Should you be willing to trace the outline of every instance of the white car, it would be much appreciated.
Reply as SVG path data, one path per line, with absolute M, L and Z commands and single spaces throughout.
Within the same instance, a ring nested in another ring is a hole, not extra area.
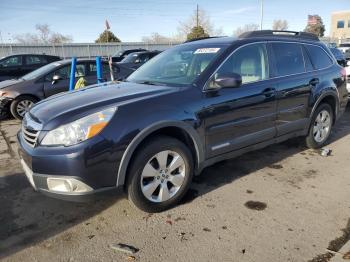
M 339 49 L 344 53 L 349 49 L 350 49 L 350 43 L 343 43 L 339 45 L 338 48 Z

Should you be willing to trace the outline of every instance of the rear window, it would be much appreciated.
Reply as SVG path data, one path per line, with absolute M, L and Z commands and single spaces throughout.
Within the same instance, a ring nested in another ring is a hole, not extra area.
M 272 51 L 274 55 L 275 59 L 276 75 L 279 76 L 283 76 L 301 73 L 305 72 L 305 68 L 301 46 L 300 44 L 288 43 L 272 43 Z
M 310 56 L 311 60 L 313 64 L 316 69 L 322 69 L 328 67 L 333 64 L 333 61 L 332 60 L 326 52 L 321 48 L 317 46 L 310 45 L 306 45 L 306 47 Z

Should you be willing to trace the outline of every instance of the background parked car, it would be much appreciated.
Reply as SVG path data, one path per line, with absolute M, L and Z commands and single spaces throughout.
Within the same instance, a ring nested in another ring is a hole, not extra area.
M 343 43 L 338 45 L 340 46 L 338 47 L 341 51 L 345 53 L 346 50 L 349 49 L 350 49 L 350 43 Z
M 338 49 L 340 49 L 345 55 L 346 59 L 350 59 L 350 43 L 343 43 L 339 45 Z
M 69 90 L 69 84 L 71 65 L 71 60 L 65 60 L 61 61 L 57 61 L 40 68 L 18 79 L 4 81 L 0 83 L 0 107 L 1 115 L 3 115 L 10 111 L 13 116 L 18 119 L 22 119 L 24 115 L 34 103 L 55 94 Z M 76 82 L 80 77 L 84 77 L 88 85 L 94 84 L 97 82 L 96 69 L 96 62 L 92 59 L 78 59 L 76 69 Z M 103 71 L 104 79 L 110 80 L 110 73 L 108 61 L 103 61 Z M 116 77 L 118 68 L 113 64 L 113 73 Z
M 145 49 L 140 48 L 138 49 L 132 49 L 121 51 L 112 56 L 112 62 L 119 62 L 123 60 L 126 56 L 132 53 L 142 51 L 148 51 Z
M 330 48 L 330 49 L 332 53 L 335 57 L 339 65 L 344 66 L 342 67 L 346 67 L 347 66 L 347 62 L 344 55 L 341 50 L 340 50 L 336 48 Z
M 43 66 L 52 62 L 60 60 L 60 57 L 56 56 L 47 55 L 27 54 L 21 54 L 19 55 L 13 55 L 5 57 L 0 60 L 0 81 L 9 79 L 18 78 L 39 68 Z
M 121 62 L 117 63 L 119 67 L 118 79 L 124 79 L 137 69 L 142 65 L 160 53 L 162 53 L 159 51 L 142 51 L 138 52 L 135 52 L 130 54 L 124 58 Z
M 347 61 L 347 67 L 344 69 L 346 69 L 347 81 L 347 88 L 349 95 L 349 100 L 350 98 L 350 61 Z
M 346 50 L 344 55 L 346 60 L 349 61 L 350 61 L 350 49 L 348 49 Z

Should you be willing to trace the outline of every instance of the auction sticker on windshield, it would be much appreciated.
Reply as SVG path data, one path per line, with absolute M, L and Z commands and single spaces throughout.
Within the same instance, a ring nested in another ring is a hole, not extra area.
M 194 53 L 195 54 L 205 54 L 212 53 L 216 53 L 221 49 L 219 48 L 199 48 L 201 49 L 197 49 Z

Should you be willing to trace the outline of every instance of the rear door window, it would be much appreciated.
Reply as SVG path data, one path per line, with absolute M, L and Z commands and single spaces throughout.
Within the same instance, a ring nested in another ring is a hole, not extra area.
M 26 64 L 27 65 L 35 65 L 42 64 L 42 61 L 40 56 L 27 55 L 29 56 L 25 56 Z
M 329 56 L 321 47 L 310 45 L 306 45 L 306 49 L 307 49 L 310 56 L 311 60 L 313 64 L 316 69 L 321 69 L 326 68 L 333 64 L 333 62 L 331 58 Z
M 272 43 L 271 45 L 273 54 L 275 59 L 276 76 L 284 76 L 302 73 L 306 72 L 305 71 L 305 67 L 303 58 L 302 49 L 301 45 L 296 43 Z
M 306 71 L 309 72 L 314 70 L 314 68 L 312 64 L 308 54 L 305 48 L 303 48 L 303 56 L 304 58 Z
M 97 76 L 97 68 L 96 63 L 90 63 L 88 64 L 89 70 L 89 75 L 92 75 Z M 105 63 L 102 63 L 102 73 L 105 74 L 109 74 L 110 72 L 109 64 Z

